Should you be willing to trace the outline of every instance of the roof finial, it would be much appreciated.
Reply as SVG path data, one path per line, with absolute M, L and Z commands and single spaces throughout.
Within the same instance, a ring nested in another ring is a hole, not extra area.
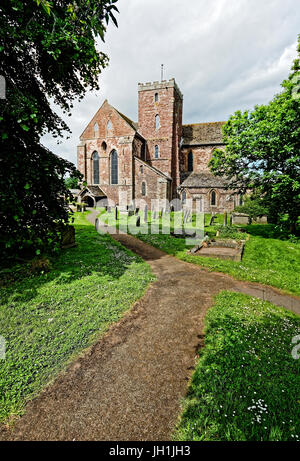
M 161 64 L 161 81 L 163 81 L 164 66 L 164 64 Z

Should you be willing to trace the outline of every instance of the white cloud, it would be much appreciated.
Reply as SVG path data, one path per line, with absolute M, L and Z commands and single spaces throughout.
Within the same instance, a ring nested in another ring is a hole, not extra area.
M 296 55 L 296 42 L 299 31 L 300 14 L 299 0 L 187 0 L 119 0 L 117 5 L 120 11 L 118 16 L 119 28 L 109 25 L 105 44 L 99 42 L 99 49 L 106 52 L 110 58 L 110 66 L 99 76 L 101 89 L 97 94 L 89 93 L 84 100 L 74 106 L 72 117 L 66 120 L 72 130 L 72 138 L 57 146 L 49 134 L 43 142 L 56 153 L 76 163 L 76 148 L 79 136 L 88 122 L 106 98 L 121 111 L 133 119 L 137 120 L 137 82 L 160 80 L 160 64 L 165 63 L 165 78 L 175 77 L 184 95 L 184 123 L 194 122 L 224 120 L 237 109 L 252 108 L 255 104 L 268 102 L 276 92 L 280 91 L 280 83 L 287 77 L 293 60 Z

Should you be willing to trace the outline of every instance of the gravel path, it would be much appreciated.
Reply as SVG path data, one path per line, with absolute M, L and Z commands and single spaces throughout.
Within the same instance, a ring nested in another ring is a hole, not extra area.
M 237 281 L 226 275 L 209 272 L 200 267 L 181 261 L 154 248 L 127 234 L 118 234 L 113 237 L 144 258 L 150 265 L 157 278 L 145 295 L 120 322 L 111 326 L 110 330 L 82 357 L 77 360 L 34 400 L 28 403 L 25 415 L 16 422 L 13 431 L 3 428 L 0 432 L 0 440 L 165 440 L 169 441 L 181 408 L 180 403 L 186 392 L 188 383 L 194 368 L 196 352 L 203 343 L 203 319 L 207 310 L 213 304 L 213 296 L 223 289 L 258 295 L 264 291 L 264 297 L 273 296 L 277 304 L 291 303 L 288 307 L 300 314 L 300 298 L 282 295 L 279 291 L 255 284 Z M 88 216 L 94 224 L 95 212 Z

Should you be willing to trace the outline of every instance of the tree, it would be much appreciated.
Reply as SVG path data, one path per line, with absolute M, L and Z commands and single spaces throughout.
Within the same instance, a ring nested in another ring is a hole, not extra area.
M 236 207 L 236 211 L 243 213 L 244 213 L 250 216 L 250 218 L 255 220 L 259 217 L 269 214 L 269 210 L 263 198 L 255 192 L 253 195 L 247 196 L 244 197 L 244 201 L 243 205 Z
M 68 189 L 75 189 L 79 187 L 78 183 L 78 179 L 74 177 L 67 177 L 69 178 L 65 178 L 65 185 L 67 188 Z
M 61 108 L 65 114 L 71 115 L 72 103 L 75 99 L 82 99 L 88 89 L 99 89 L 98 74 L 108 65 L 108 56 L 96 50 L 96 41 L 99 36 L 103 41 L 107 25 L 110 19 L 117 25 L 114 15 L 117 10 L 115 4 L 117 0 L 71 0 L 70 3 L 56 0 L 2 0 L 0 7 L 0 75 L 4 76 L 6 83 L 6 98 L 1 100 L 0 123 L 0 140 L 1 144 L 0 165 L 0 251 L 5 252 L 33 245 L 37 247 L 48 242 L 52 244 L 60 239 L 58 229 L 68 221 L 68 213 L 65 207 L 64 198 L 70 196 L 64 181 L 66 175 L 78 179 L 82 177 L 73 164 L 56 156 L 40 144 L 40 137 L 46 132 L 50 132 L 55 137 L 61 137 L 65 130 L 69 131 L 67 125 L 54 111 L 50 101 Z
M 225 150 L 216 150 L 210 163 L 211 169 L 214 174 L 227 176 L 230 180 L 230 187 L 238 189 L 241 193 L 245 193 L 248 189 L 260 189 L 264 201 L 277 221 L 284 215 L 288 215 L 291 233 L 296 233 L 297 221 L 300 211 L 300 73 L 299 59 L 296 58 L 289 78 L 282 83 L 282 92 L 274 97 L 270 104 L 257 106 L 251 111 L 237 112 L 229 118 L 223 129 L 225 144 Z M 300 37 L 299 35 L 298 52 L 300 56 Z

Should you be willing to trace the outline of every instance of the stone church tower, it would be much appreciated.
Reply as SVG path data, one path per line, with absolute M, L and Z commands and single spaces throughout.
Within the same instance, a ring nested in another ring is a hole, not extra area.
M 179 164 L 179 157 L 180 143 L 182 135 L 182 117 L 183 97 L 174 79 L 168 81 L 140 84 L 138 86 L 138 125 L 140 134 L 147 140 L 147 148 L 145 161 L 172 178 L 172 197 L 176 196 L 176 190 L 180 183 Z
M 215 149 L 224 147 L 222 131 L 223 122 L 214 122 L 182 125 L 183 97 L 173 77 L 172 79 L 138 84 L 138 123 L 134 122 L 115 108 L 106 100 L 83 131 L 77 151 L 78 167 L 88 185 L 80 191 L 80 198 L 92 206 L 104 204 L 110 201 L 122 207 L 121 199 L 126 202 L 127 206 L 133 203 L 137 206 L 147 203 L 149 210 L 154 201 L 159 201 L 161 207 L 166 206 L 166 200 L 180 199 L 183 205 L 190 199 L 193 204 L 200 203 L 201 211 L 212 213 L 231 212 L 238 203 L 240 199 L 236 193 L 226 188 L 228 183 L 225 178 L 215 177 L 210 173 L 209 162 Z

